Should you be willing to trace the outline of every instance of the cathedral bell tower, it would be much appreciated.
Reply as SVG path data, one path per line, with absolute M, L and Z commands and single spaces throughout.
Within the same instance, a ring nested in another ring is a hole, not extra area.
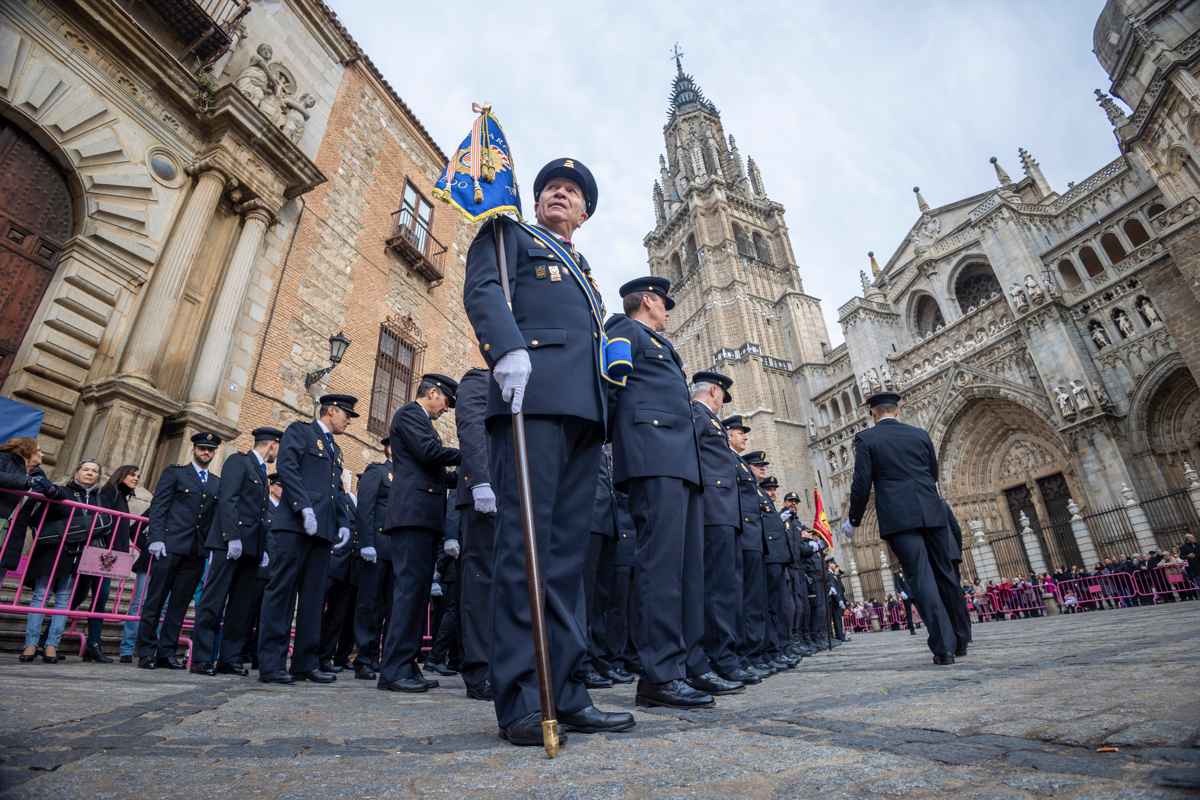
M 651 190 L 656 227 L 644 237 L 651 274 L 670 279 L 676 304 L 668 324 L 668 334 L 684 359 L 688 372 L 714 368 L 733 377 L 733 402 L 722 414 L 742 413 L 752 427 L 750 448 L 765 450 L 784 491 L 797 491 L 810 512 L 815 475 L 808 461 L 807 414 L 793 378 L 802 364 L 823 361 L 829 340 L 818 299 L 805 294 L 784 219 L 784 207 L 767 196 L 762 174 L 752 158 L 743 159 L 733 135 L 726 134 L 718 109 L 682 67 L 680 51 L 675 49 L 676 68 L 663 134 L 666 153 L 658 158 L 659 176 Z

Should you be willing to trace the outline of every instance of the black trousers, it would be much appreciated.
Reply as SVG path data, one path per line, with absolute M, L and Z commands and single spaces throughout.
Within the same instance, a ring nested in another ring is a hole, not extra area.
M 381 650 L 381 640 L 385 622 L 390 618 L 394 581 L 393 570 L 386 545 L 381 540 L 377 547 L 377 560 L 374 564 L 364 563 L 360 568 L 353 626 L 357 652 L 354 664 L 378 669 Z
M 340 664 L 347 661 L 354 642 L 353 629 L 357 597 L 357 586 L 349 580 L 340 580 L 328 579 L 321 626 L 319 661 Z
M 637 610 L 634 567 L 622 565 L 614 567 L 613 600 L 606 622 L 606 633 L 614 649 L 613 666 L 620 666 L 627 671 L 640 670 L 640 666 L 632 636 L 637 624 Z
M 910 632 L 915 632 L 912 609 L 913 607 L 913 603 L 911 597 L 902 598 L 907 628 Z
M 435 606 L 440 606 L 440 611 L 433 623 L 433 641 L 426 660 L 429 662 L 444 663 L 454 668 L 460 665 L 462 656 L 461 645 L 461 616 L 458 583 L 442 583 L 444 595 L 434 599 Z
M 740 668 L 740 660 L 737 654 L 738 620 L 740 615 L 742 566 L 741 561 L 742 552 L 735 527 L 704 525 L 704 584 L 705 618 L 704 649 L 709 666 L 725 676 Z
M 843 609 L 838 605 L 839 601 L 835 598 L 831 596 L 827 599 L 829 620 L 832 624 L 833 636 L 840 640 L 845 640 L 846 636 L 844 628 Z
M 313 536 L 276 530 L 272 535 L 273 550 L 269 552 L 271 576 L 264 594 L 259 622 L 259 669 L 262 675 L 287 670 L 287 653 L 293 618 L 295 622 L 295 635 L 292 649 L 291 668 L 292 673 L 307 673 L 319 668 L 320 629 L 331 546 L 329 541 Z
M 819 577 L 806 575 L 809 599 L 808 610 L 808 617 L 806 623 L 806 633 L 809 642 L 818 647 L 824 647 L 828 645 L 831 634 L 829 620 L 829 603 L 828 586 L 826 581 Z
M 392 682 L 420 676 L 417 658 L 420 652 L 427 623 L 432 581 L 440 532 L 430 529 L 415 527 L 402 527 L 387 530 L 380 540 L 387 549 L 393 576 L 392 604 L 379 674 L 380 680 Z M 396 502 L 403 502 L 403 498 L 392 498 Z
M 951 536 L 946 528 L 929 528 L 906 531 L 888 535 L 887 542 L 900 561 L 911 592 L 911 598 L 917 607 L 928 633 L 928 646 L 935 655 L 954 654 L 958 641 L 949 609 L 962 602 L 961 593 L 950 558 L 951 552 Z
M 578 678 L 587 658 L 587 626 L 583 578 L 595 490 L 600 467 L 602 430 L 599 424 L 568 416 L 526 416 L 525 425 L 533 505 L 532 510 L 545 595 L 545 615 L 554 694 L 559 714 L 574 712 L 591 705 L 590 695 Z M 493 636 L 489 661 L 498 724 L 505 728 L 540 709 L 525 566 L 525 553 L 511 416 L 489 420 L 489 457 L 493 487 L 498 499 L 491 601 Z
M 137 655 L 141 658 L 173 658 L 177 655 L 178 641 L 183 622 L 195 591 L 203 575 L 205 558 L 198 555 L 175 555 L 169 553 L 161 558 L 151 558 L 147 588 L 141 611 L 138 633 Z M 169 595 L 169 603 L 160 628 L 158 624 L 160 615 Z
M 255 580 L 255 592 L 250 614 L 250 627 L 240 655 L 235 654 L 233 663 L 240 664 L 251 663 L 257 670 L 258 643 L 261 615 L 262 601 L 269 579 L 263 577 L 264 571 L 260 569 Z
M 778 656 L 789 641 L 792 620 L 794 613 L 794 598 L 788 578 L 788 566 L 780 563 L 769 563 L 764 565 L 766 576 L 768 611 L 767 618 L 765 655 L 769 657 Z
M 634 636 L 645 680 L 656 684 L 701 675 L 708 670 L 708 660 L 703 648 L 705 615 L 703 502 L 697 488 L 679 478 L 654 477 L 635 480 L 629 484 L 630 511 L 636 527 L 636 581 L 638 597 L 639 623 Z
M 244 554 L 236 560 L 228 559 L 224 551 L 213 549 L 211 563 L 197 610 L 194 630 L 192 635 L 193 645 L 192 659 L 194 663 L 212 663 L 217 662 L 240 665 L 243 649 L 253 623 L 256 595 L 262 590 L 257 578 L 260 555 Z M 215 652 L 215 643 L 218 630 L 221 634 L 220 653 Z
M 738 631 L 738 652 L 743 666 L 748 666 L 761 660 L 764 654 L 767 619 L 767 590 L 762 550 L 743 549 L 741 554 L 742 558 L 742 591 Z
M 792 588 L 793 614 L 791 628 L 791 641 L 804 641 L 808 638 L 811 613 L 810 580 L 803 570 L 794 566 L 788 566 L 788 575 Z
M 459 573 L 459 609 L 463 656 L 460 675 L 468 686 L 477 686 L 489 678 L 488 662 L 492 639 L 492 622 L 491 601 L 495 530 L 495 515 L 480 514 L 471 509 L 463 509 L 460 518 L 461 563 Z
M 950 607 L 952 625 L 955 629 L 957 642 L 960 646 L 972 641 L 971 623 L 965 597 L 960 588 L 957 593 L 958 601 Z M 962 586 L 960 561 L 952 561 L 956 585 L 960 587 Z
M 587 558 L 585 564 L 585 581 L 584 585 L 589 637 L 588 662 L 591 668 L 605 675 L 611 670 L 619 643 L 615 645 L 608 629 L 608 618 L 614 599 L 615 564 L 617 539 L 605 533 L 593 531 L 589 538 Z

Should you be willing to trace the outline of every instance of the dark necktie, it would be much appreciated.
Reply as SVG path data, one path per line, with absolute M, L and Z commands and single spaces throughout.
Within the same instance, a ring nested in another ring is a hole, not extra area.
M 206 485 L 208 476 L 207 470 L 200 470 L 199 473 L 200 481 L 202 485 Z
M 329 457 L 332 462 L 333 459 L 334 449 L 335 447 L 332 433 L 322 432 L 325 439 L 329 454 Z
M 262 477 L 265 482 L 268 477 L 267 468 L 265 463 L 259 461 L 259 470 Z

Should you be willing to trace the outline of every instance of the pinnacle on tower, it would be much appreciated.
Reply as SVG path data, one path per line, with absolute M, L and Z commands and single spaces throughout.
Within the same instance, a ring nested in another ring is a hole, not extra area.
M 995 170 L 998 181 L 1002 187 L 1006 187 L 1012 184 L 1011 178 L 1001 165 L 997 157 L 993 155 L 989 160 Z
M 760 197 L 766 197 L 765 188 L 763 184 L 761 173 L 757 165 L 752 157 L 748 157 L 747 162 L 747 167 L 751 188 L 755 196 Z
M 687 111 L 702 110 L 719 117 L 719 112 L 713 103 L 707 99 L 691 74 L 683 72 L 681 58 L 683 54 L 677 43 L 672 53 L 677 67 L 677 72 L 672 85 L 671 97 L 668 112 L 669 119 L 674 119 L 677 113 Z
M 1025 174 L 1033 180 L 1040 194 L 1045 197 L 1053 194 L 1053 191 L 1041 170 L 1038 161 L 1033 157 L 1031 153 L 1021 146 L 1018 150 L 1020 160 Z
M 881 274 L 881 269 L 875 258 L 873 251 L 869 251 L 868 254 L 871 270 L 875 278 L 879 278 Z
M 653 185 L 652 198 L 656 219 L 656 227 L 663 224 L 666 219 L 666 212 L 663 192 L 660 183 L 656 180 Z
M 918 186 L 914 186 L 913 191 L 915 195 L 919 209 L 922 213 L 929 212 L 930 207 L 922 195 Z
M 1129 118 L 1117 105 L 1114 100 L 1110 96 L 1098 89 L 1095 89 L 1094 93 L 1098 103 L 1105 112 L 1111 124 L 1114 128 L 1119 128 L 1129 123 Z

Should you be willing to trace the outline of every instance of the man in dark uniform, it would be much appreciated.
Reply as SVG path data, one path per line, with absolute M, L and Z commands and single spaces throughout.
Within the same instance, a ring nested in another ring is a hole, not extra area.
M 938 466 L 936 452 L 928 434 L 922 429 L 902 423 L 897 419 L 900 396 L 893 392 L 880 392 L 867 398 L 875 425 L 854 437 L 855 463 L 848 516 L 842 530 L 849 536 L 861 523 L 873 485 L 880 535 L 897 555 L 928 633 L 928 643 L 936 665 L 953 664 L 958 645 L 947 608 L 962 599 L 951 561 L 952 547 L 944 506 L 938 491 Z
M 250 628 L 243 645 L 242 654 L 238 662 L 242 664 L 249 663 L 252 670 L 258 670 L 258 643 L 263 595 L 270 579 L 270 564 L 269 555 L 273 547 L 273 537 L 271 533 L 275 518 L 281 508 L 281 503 L 283 490 L 282 483 L 277 473 L 271 472 L 268 478 L 268 495 L 267 526 L 264 532 L 263 551 L 255 577 L 256 587 L 250 617 Z
M 796 517 L 796 505 L 787 500 L 795 494 L 790 492 L 785 498 L 783 507 L 779 512 L 784 525 L 792 558 L 786 569 L 787 580 L 792 594 L 793 613 L 789 639 L 783 649 L 786 654 L 799 659 L 816 652 L 816 648 L 808 644 L 808 628 L 810 621 L 811 607 L 809 569 L 807 563 L 808 548 L 803 543 L 803 534 L 805 527 Z
M 741 415 L 733 415 L 722 421 L 728 433 L 730 448 L 737 458 L 737 478 L 741 532 L 738 543 L 741 549 L 741 601 L 738 625 L 738 639 L 737 650 L 743 670 L 749 673 L 744 683 L 755 684 L 776 671 L 762 664 L 767 622 L 767 590 L 763 559 L 763 535 L 758 482 L 750 468 L 740 456 L 747 450 L 750 427 L 745 424 Z
M 389 438 L 385 436 L 380 441 L 386 461 L 369 464 L 359 478 L 356 511 L 357 530 L 362 548 L 360 552 L 364 562 L 360 567 L 354 617 L 354 636 L 357 650 L 354 665 L 356 679 L 375 680 L 377 676 L 382 628 L 391 606 L 393 577 L 391 562 L 385 553 L 380 553 L 380 538 L 383 534 L 393 476 Z
M 270 554 L 271 576 L 262 604 L 259 641 L 259 681 L 267 683 L 291 684 L 300 679 L 323 684 L 335 682 L 336 675 L 319 669 L 320 625 L 331 548 L 340 549 L 348 545 L 351 537 L 349 511 L 341 484 L 342 456 L 333 438 L 346 430 L 351 419 L 359 416 L 354 410 L 357 399 L 350 395 L 326 394 L 319 399 L 318 418 L 312 422 L 295 421 L 288 426 L 281 441 L 277 469 L 284 489 L 281 504 L 273 516 Z M 290 672 L 287 668 L 287 652 L 294 613 L 295 631 Z
M 576 251 L 570 237 L 596 209 L 597 185 L 584 164 L 568 158 L 547 163 L 534 181 L 537 227 L 500 216 L 483 226 L 468 252 L 463 302 L 495 384 L 489 387 L 487 418 L 491 486 L 498 502 L 492 596 L 493 636 L 490 663 L 497 717 L 502 737 L 517 745 L 542 745 L 539 693 L 532 640 L 513 430 L 513 415 L 524 410 L 529 474 L 534 496 L 533 519 L 540 550 L 551 666 L 558 718 L 563 730 L 585 732 L 626 730 L 635 724 L 631 714 L 606 714 L 594 708 L 585 686 L 577 679 L 587 648 L 582 580 L 601 445 L 605 437 L 606 386 L 602 372 L 600 294 L 586 275 L 587 263 Z M 503 291 L 496 248 L 497 228 L 502 232 L 511 305 Z
M 436 548 L 435 569 L 431 591 L 430 627 L 432 639 L 430 649 L 422 660 L 422 671 L 449 677 L 459 674 L 462 659 L 461 642 L 461 616 L 459 602 L 460 565 L 458 560 L 461 553 L 459 512 L 455 502 L 458 478 L 454 470 L 447 472 L 448 493 L 443 535 Z
M 223 464 L 213 524 L 209 531 L 206 546 L 212 553 L 212 560 L 196 615 L 193 634 L 192 672 L 207 675 L 224 674 L 249 675 L 241 660 L 245 640 L 253 622 L 253 612 L 262 589 L 257 577 L 266 549 L 266 536 L 270 526 L 268 480 L 268 465 L 275 462 L 283 431 L 270 427 L 260 427 L 253 430 L 253 447 L 245 453 L 233 453 Z M 220 654 L 216 653 L 214 645 L 218 629 L 221 633 Z
M 652 276 L 629 282 L 620 288 L 625 315 L 614 315 L 606 325 L 610 337 L 630 341 L 633 366 L 625 385 L 613 395 L 613 485 L 629 494 L 631 511 L 637 531 L 637 587 L 640 623 L 635 638 L 643 672 L 636 691 L 638 705 L 689 708 L 713 705 L 712 691 L 735 691 L 740 687 L 712 673 L 703 649 L 704 621 L 703 486 L 698 442 L 692 420 L 690 396 L 681 358 L 663 333 L 674 301 L 669 297 L 670 281 Z
M 794 557 L 786 526 L 774 503 L 774 497 L 779 485 L 776 478 L 765 474 L 768 462 L 761 450 L 747 455 L 756 474 L 764 474 L 759 483 L 763 494 L 760 505 L 764 535 L 764 562 L 767 575 L 769 617 L 768 650 L 768 665 L 779 671 L 794 668 L 801 660 L 787 652 L 796 613 L 794 593 L 789 579 L 788 570 Z
M 202 549 L 213 520 L 220 483 L 219 477 L 208 470 L 221 441 L 213 432 L 201 432 L 192 436 L 192 460 L 189 464 L 168 466 L 158 480 L 149 510 L 148 551 L 151 557 L 148 584 L 141 611 L 137 644 L 138 666 L 144 669 L 185 669 L 177 658 L 178 640 L 187 609 L 203 574 L 207 552 Z M 159 617 L 169 594 L 170 600 L 166 615 L 159 628 Z
M 486 701 L 495 700 L 489 676 L 488 661 L 492 637 L 491 597 L 496 511 L 496 497 L 491 485 L 486 421 L 490 374 L 486 369 L 473 368 L 461 377 L 456 395 L 455 421 L 461 457 L 455 503 L 459 511 L 459 543 L 461 550 L 459 607 L 461 620 L 463 659 L 461 672 L 468 698 Z
M 795 525 L 801 529 L 801 534 L 797 545 L 800 550 L 800 566 L 807 589 L 807 603 L 804 632 L 801 641 L 808 644 L 816 650 L 825 649 L 831 646 L 829 634 L 829 589 L 823 552 L 826 548 L 826 542 L 796 520 Z
M 828 600 L 830 607 L 830 617 L 833 627 L 834 640 L 840 643 L 849 641 L 844 628 L 843 613 L 846 607 L 846 597 L 845 588 L 841 578 L 840 568 L 832 557 L 830 558 L 826 559 L 827 571 L 826 581 L 829 587 Z
M 902 571 L 896 574 L 894 582 L 895 588 L 903 604 L 906 624 L 909 634 L 915 636 L 916 634 L 913 618 L 912 608 L 913 602 L 912 591 Z
M 441 374 L 429 373 L 422 376 L 414 399 L 397 410 L 392 420 L 389 437 L 392 455 L 393 475 L 382 542 L 394 575 L 391 612 L 377 688 L 390 691 L 424 692 L 439 685 L 437 681 L 424 678 L 416 663 L 421 648 L 437 552 L 442 538 L 445 521 L 447 484 L 446 469 L 460 463 L 461 457 L 457 449 L 444 446 L 432 423 L 448 410 L 454 408 L 457 382 Z
M 693 423 L 698 443 L 703 477 L 705 634 L 704 648 L 710 671 L 741 688 L 758 677 L 743 670 L 737 651 L 738 627 L 741 601 L 742 551 L 738 541 L 742 533 L 741 514 L 737 477 L 740 459 L 729 446 L 728 434 L 719 417 L 720 410 L 733 400 L 729 390 L 733 382 L 728 376 L 717 372 L 704 371 L 693 374 L 691 390 Z
M 606 627 L 606 623 L 613 592 L 612 585 L 615 578 L 615 562 L 618 537 L 616 525 L 615 494 L 612 484 L 611 448 L 603 448 L 600 471 L 597 478 L 587 558 L 585 565 L 585 597 L 587 612 L 589 651 L 583 681 L 588 688 L 610 688 L 616 683 L 632 683 L 634 679 L 618 668 L 611 678 L 613 651 Z
M 322 620 L 319 655 L 319 669 L 325 672 L 340 673 L 345 669 L 354 643 L 353 623 L 357 601 L 357 590 L 362 565 L 375 555 L 362 555 L 364 548 L 357 527 L 357 512 L 353 496 L 344 491 L 340 500 L 347 505 L 347 514 L 351 522 L 351 539 L 348 545 L 331 553 L 328 571 Z M 344 484 L 343 489 L 350 488 Z

